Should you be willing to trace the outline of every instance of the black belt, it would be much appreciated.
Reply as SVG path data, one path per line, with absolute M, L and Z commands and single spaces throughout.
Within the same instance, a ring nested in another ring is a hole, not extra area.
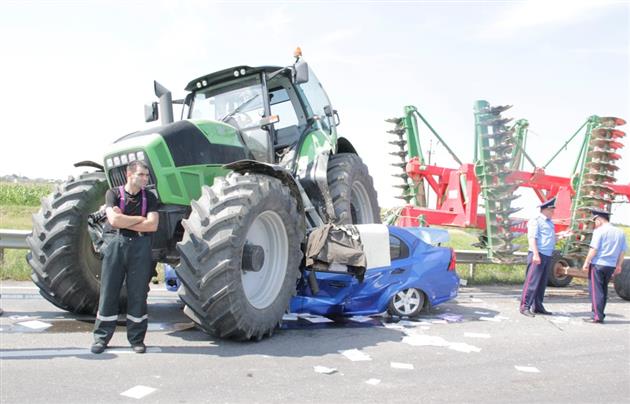
M 148 235 L 145 233 L 133 231 L 128 231 L 128 230 L 123 233 L 123 230 L 117 229 L 119 230 L 114 230 L 111 234 L 115 235 L 119 235 L 124 237 L 133 238 L 142 237 Z

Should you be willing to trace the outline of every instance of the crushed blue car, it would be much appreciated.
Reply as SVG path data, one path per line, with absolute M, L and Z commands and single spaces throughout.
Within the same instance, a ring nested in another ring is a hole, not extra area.
M 456 264 L 456 257 L 453 249 L 438 245 L 449 240 L 448 232 L 440 229 L 426 228 L 410 228 L 387 226 L 389 234 L 389 252 L 391 265 L 367 269 L 363 280 L 359 281 L 355 276 L 346 273 L 314 272 L 318 288 L 315 293 L 307 280 L 311 272 L 304 268 L 304 276 L 298 283 L 297 295 L 291 299 L 289 311 L 295 313 L 306 313 L 327 316 L 346 316 L 379 314 L 386 311 L 395 316 L 415 317 L 423 311 L 457 297 L 459 281 L 455 268 Z M 165 280 L 168 290 L 175 291 L 180 285 L 174 270 L 165 264 Z

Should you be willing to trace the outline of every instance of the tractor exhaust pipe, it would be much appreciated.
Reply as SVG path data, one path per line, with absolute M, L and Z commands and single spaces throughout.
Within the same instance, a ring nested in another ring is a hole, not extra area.
M 174 121 L 173 111 L 172 96 L 170 91 L 156 81 L 154 81 L 154 86 L 155 94 L 159 99 L 159 114 L 161 118 L 161 123 L 164 125 L 171 123 Z

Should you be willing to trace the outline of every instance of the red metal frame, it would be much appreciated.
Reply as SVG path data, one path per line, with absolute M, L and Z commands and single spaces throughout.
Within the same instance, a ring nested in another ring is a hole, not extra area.
M 485 229 L 485 215 L 477 213 L 478 201 L 481 190 L 479 181 L 475 173 L 474 164 L 464 164 L 458 169 L 440 167 L 433 165 L 422 165 L 418 158 L 414 156 L 407 165 L 406 170 L 410 178 L 417 184 L 424 179 L 436 197 L 435 208 L 424 208 L 408 205 L 403 208 L 397 222 L 401 226 L 419 226 L 421 221 L 427 224 Z M 542 168 L 537 168 L 533 172 L 515 171 L 506 179 L 506 183 L 515 183 L 522 187 L 532 188 L 541 202 L 553 197 L 557 197 L 553 220 L 556 226 L 556 231 L 564 231 L 570 226 L 572 197 L 575 195 L 570 178 L 550 175 L 546 174 Z M 605 183 L 615 194 L 624 196 L 630 202 L 630 183 L 623 185 Z M 513 232 L 527 232 L 525 219 L 514 224 L 512 228 Z M 464 190 L 461 185 L 465 181 L 466 185 Z

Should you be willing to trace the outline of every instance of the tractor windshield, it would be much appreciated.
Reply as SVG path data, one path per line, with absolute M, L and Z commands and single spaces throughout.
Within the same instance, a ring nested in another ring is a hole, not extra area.
M 269 144 L 268 133 L 255 125 L 264 116 L 263 95 L 262 86 L 258 77 L 251 78 L 234 82 L 222 83 L 217 86 L 195 92 L 189 115 L 190 119 L 205 119 L 224 122 L 240 130 L 248 148 L 258 161 L 269 161 Z

